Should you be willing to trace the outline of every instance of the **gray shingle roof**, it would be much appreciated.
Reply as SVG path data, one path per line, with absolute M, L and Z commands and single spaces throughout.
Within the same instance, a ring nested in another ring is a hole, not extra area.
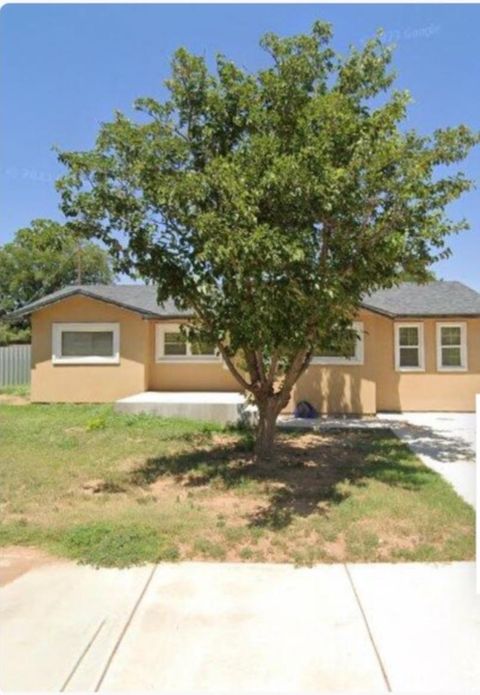
M 397 287 L 385 290 L 380 290 L 363 298 L 363 306 L 391 316 L 457 316 L 480 315 L 480 294 L 460 282 L 454 281 L 436 281 L 424 285 L 408 282 L 404 283 Z
M 144 315 L 154 317 L 177 317 L 188 316 L 189 312 L 181 312 L 172 300 L 168 300 L 162 304 L 157 304 L 157 293 L 155 285 L 76 285 L 65 287 L 25 306 L 9 315 L 13 318 L 27 315 L 46 306 L 75 295 L 81 295 L 108 302 Z
M 397 287 L 378 291 L 365 297 L 362 303 L 365 308 L 390 316 L 457 316 L 480 315 L 480 294 L 459 282 L 449 281 L 439 281 L 421 285 L 414 283 L 404 283 Z M 82 295 L 105 301 L 131 310 L 148 317 L 186 317 L 190 313 L 180 311 L 171 299 L 160 305 L 157 302 L 155 285 L 80 285 L 66 287 L 27 305 L 9 316 L 13 318 L 27 315 L 41 308 L 73 295 Z

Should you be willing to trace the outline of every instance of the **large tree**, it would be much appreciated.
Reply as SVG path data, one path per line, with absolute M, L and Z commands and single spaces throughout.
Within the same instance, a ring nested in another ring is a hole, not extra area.
M 332 48 L 331 26 L 317 21 L 310 34 L 284 38 L 269 33 L 260 42 L 271 58 L 271 65 L 252 74 L 218 54 L 213 73 L 203 59 L 180 48 L 174 56 L 167 100 L 137 99 L 136 108 L 143 114 L 137 123 L 119 113 L 101 128 L 93 151 L 59 153 L 67 172 L 58 183 L 64 212 L 80 232 L 103 240 L 116 256 L 124 273 L 134 271 L 158 286 L 159 301 L 172 296 L 180 306 L 196 312 L 189 329 L 201 339 L 215 341 L 231 373 L 258 405 L 257 457 L 268 460 L 272 452 L 276 417 L 289 401 L 292 389 L 318 347 L 346 345 L 352 337 L 350 326 L 364 293 L 397 284 L 405 273 L 422 279 L 429 264 L 448 254 L 444 238 L 467 225 L 448 220 L 444 207 L 472 185 L 461 173 L 437 175 L 437 167 L 461 161 L 479 138 L 465 126 L 437 130 L 429 137 L 401 128 L 410 95 L 392 90 L 391 51 L 378 36 L 343 57 Z
M 17 231 L 12 241 L 0 247 L 0 317 L 69 284 L 81 283 L 85 284 L 110 283 L 114 277 L 111 268 L 111 260 L 107 252 L 96 244 L 79 237 L 69 226 L 49 219 L 37 219 L 32 221 L 29 227 L 22 228 Z M 29 339 L 30 333 L 27 323 L 23 321 L 18 324 L 0 323 L 0 343 L 21 342 Z

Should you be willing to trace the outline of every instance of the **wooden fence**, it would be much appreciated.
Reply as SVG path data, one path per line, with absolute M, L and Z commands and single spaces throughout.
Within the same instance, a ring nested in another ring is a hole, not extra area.
M 7 386 L 26 385 L 30 383 L 31 349 L 31 345 L 12 345 L 4 347 L 0 347 L 0 387 Z

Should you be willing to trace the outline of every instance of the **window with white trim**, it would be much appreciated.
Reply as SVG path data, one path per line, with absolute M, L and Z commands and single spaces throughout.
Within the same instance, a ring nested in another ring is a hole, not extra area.
M 356 334 L 352 333 L 345 350 L 340 351 L 335 349 L 327 350 L 323 350 L 319 353 L 315 354 L 311 361 L 312 364 L 333 365 L 362 365 L 364 361 L 364 331 L 362 322 L 353 322 L 352 327 Z
M 180 331 L 180 324 L 156 324 L 156 361 L 183 362 L 204 362 L 219 361 L 219 356 L 215 345 L 202 341 L 190 341 L 186 335 Z
M 440 371 L 465 371 L 467 368 L 467 347 L 466 334 L 467 328 L 465 322 L 457 323 L 447 322 L 449 323 L 437 323 L 437 369 Z
M 102 323 L 90 322 L 88 323 L 54 323 L 52 327 L 52 363 L 57 364 L 118 364 L 120 360 L 119 349 L 120 330 L 118 323 Z
M 395 362 L 397 371 L 424 371 L 424 329 L 422 323 L 397 323 L 395 326 Z

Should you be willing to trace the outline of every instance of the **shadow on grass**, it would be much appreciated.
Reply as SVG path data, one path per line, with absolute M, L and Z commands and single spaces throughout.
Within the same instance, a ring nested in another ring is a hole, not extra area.
M 393 432 L 397 431 L 402 435 L 406 442 L 412 446 L 418 454 L 427 456 L 443 463 L 452 463 L 462 460 L 474 460 L 475 454 L 472 446 L 460 436 L 450 433 L 445 433 L 440 431 L 434 427 L 401 420 L 393 420 L 388 424 Z M 445 420 L 449 419 L 446 415 Z
M 249 489 L 266 497 L 267 505 L 249 516 L 249 525 L 277 529 L 288 527 L 295 516 L 307 517 L 312 514 L 327 514 L 332 505 L 338 505 L 352 495 L 352 486 L 365 487 L 371 479 L 389 486 L 415 490 L 432 483 L 438 475 L 422 465 L 389 429 L 358 430 L 331 430 L 321 433 L 298 432 L 278 435 L 277 457 L 271 464 L 259 465 L 253 461 L 251 441 L 245 437 L 234 443 L 229 442 L 176 455 L 150 458 L 132 473 L 131 483 L 144 487 L 152 484 L 163 477 L 173 476 L 178 484 L 189 487 L 214 485 L 226 489 Z

